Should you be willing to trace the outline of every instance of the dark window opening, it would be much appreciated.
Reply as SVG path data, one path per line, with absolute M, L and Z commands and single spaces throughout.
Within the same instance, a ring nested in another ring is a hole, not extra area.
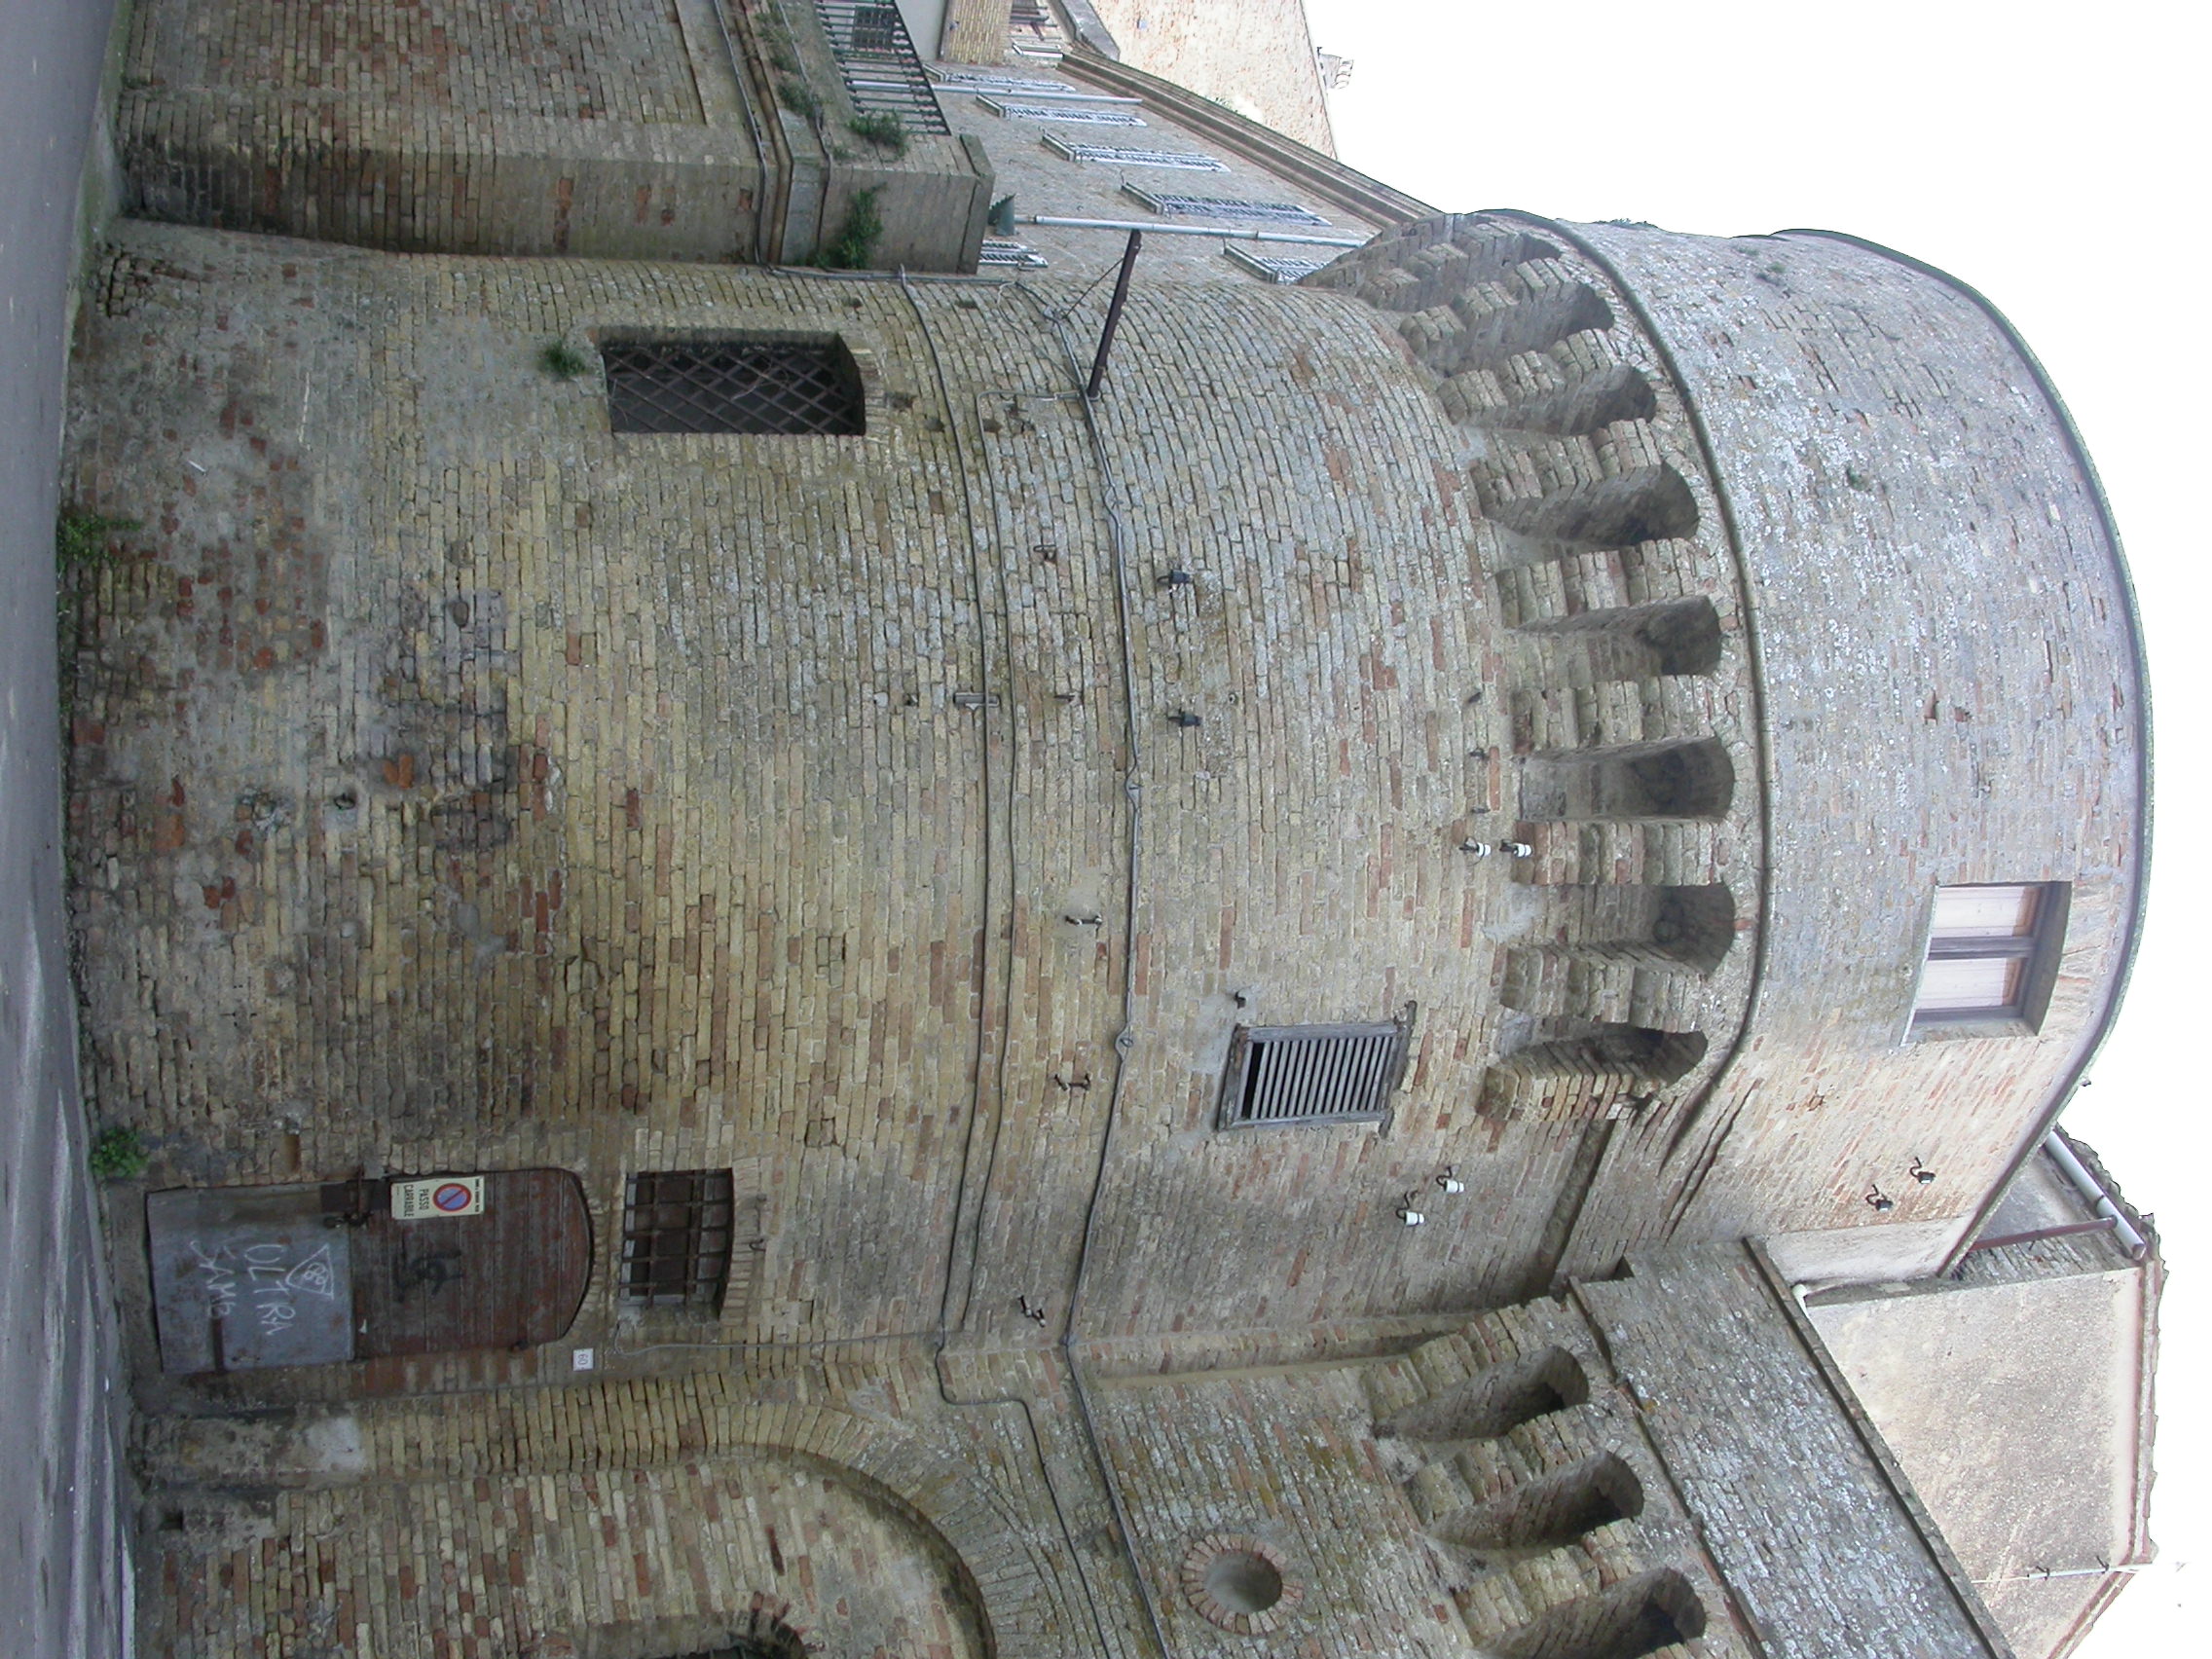
M 1219 1127 L 1226 1128 L 1302 1123 L 1376 1120 L 1383 1116 L 1401 1068 L 1406 1031 L 1399 1023 L 1377 1023 L 1236 1029 L 1220 1107 Z
M 624 1299 L 642 1306 L 683 1308 L 706 1313 L 719 1312 L 728 1282 L 735 1220 L 733 1178 L 728 1170 L 640 1173 L 628 1179 L 623 1225 L 621 1282 Z
M 608 340 L 600 347 L 607 368 L 610 426 L 615 432 L 657 433 L 861 435 L 866 431 L 865 396 L 857 365 L 840 338 L 726 337 L 689 340 Z

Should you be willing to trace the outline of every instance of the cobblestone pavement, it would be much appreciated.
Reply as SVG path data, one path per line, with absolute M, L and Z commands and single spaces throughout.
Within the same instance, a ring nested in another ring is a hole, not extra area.
M 0 322 L 6 395 L 0 398 L 0 1653 L 103 1659 L 129 1646 L 129 1571 L 121 1488 L 116 1349 L 79 1115 L 59 855 L 52 541 L 66 312 L 78 186 L 111 8 L 104 0 L 17 0 L 0 11 Z

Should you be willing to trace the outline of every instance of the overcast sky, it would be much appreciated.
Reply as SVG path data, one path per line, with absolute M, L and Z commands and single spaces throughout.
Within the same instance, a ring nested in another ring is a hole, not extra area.
M 2198 1033 L 2212 1020 L 2204 948 L 2212 921 L 2192 850 L 2206 791 L 2206 618 L 2212 615 L 2198 345 L 2191 326 L 2206 250 L 2206 33 L 2202 7 L 1864 0 L 1847 7 L 1731 3 L 1501 5 L 1490 0 L 1306 0 L 1317 47 L 1354 59 L 1355 73 L 1331 103 L 1342 159 L 1446 210 L 1514 206 L 1573 220 L 1639 219 L 1674 230 L 1727 235 L 1813 226 L 1847 231 L 1906 251 L 1973 283 L 2012 319 L 2044 362 L 2080 424 L 2114 504 L 2147 621 L 2157 724 L 2157 839 L 2149 923 L 2124 1015 L 2065 1125 L 2102 1153 L 2132 1202 L 2157 1213 L 2171 1276 L 2164 1311 L 2154 1532 L 2162 1560 L 2124 1594 L 2080 1652 L 2083 1659 L 2135 1659 L 2207 1651 L 2212 1566 L 2212 1434 L 2206 1272 L 2212 1240 L 2196 1192 L 2212 1138 Z

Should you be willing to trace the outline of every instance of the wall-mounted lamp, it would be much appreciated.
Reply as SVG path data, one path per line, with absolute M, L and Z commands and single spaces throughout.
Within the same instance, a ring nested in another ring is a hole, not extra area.
M 1425 1215 L 1412 1206 L 1419 1195 L 1418 1190 L 1405 1193 L 1395 1214 L 1407 1228 L 1418 1227 L 1425 1224 Z
M 1936 1178 L 1936 1173 L 1925 1165 L 1916 1154 L 1911 1161 L 1910 1173 L 1915 1181 L 1924 1186 L 1933 1183 Z
M 1487 858 L 1495 850 L 1493 843 L 1472 839 L 1460 843 L 1459 850 L 1476 858 Z
M 1435 1177 L 1435 1184 L 1446 1195 L 1456 1195 L 1465 1192 L 1464 1183 L 1456 1176 L 1456 1165 L 1446 1165 L 1443 1171 Z
M 1877 1185 L 1870 1186 L 1862 1200 L 1871 1208 L 1880 1213 L 1888 1213 L 1896 1208 L 1895 1201 L 1882 1192 Z

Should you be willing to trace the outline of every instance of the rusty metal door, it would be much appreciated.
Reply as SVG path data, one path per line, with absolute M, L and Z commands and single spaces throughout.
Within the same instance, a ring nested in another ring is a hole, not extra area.
M 458 1216 L 428 1208 L 419 1220 L 394 1215 L 391 1179 L 273 1188 L 177 1190 L 148 1196 L 149 1246 L 164 1371 L 192 1374 L 486 1348 L 521 1349 L 559 1339 L 574 1319 L 589 1279 L 591 1224 L 580 1184 L 567 1170 L 535 1169 L 439 1179 L 455 1188 L 481 1181 L 481 1197 Z

